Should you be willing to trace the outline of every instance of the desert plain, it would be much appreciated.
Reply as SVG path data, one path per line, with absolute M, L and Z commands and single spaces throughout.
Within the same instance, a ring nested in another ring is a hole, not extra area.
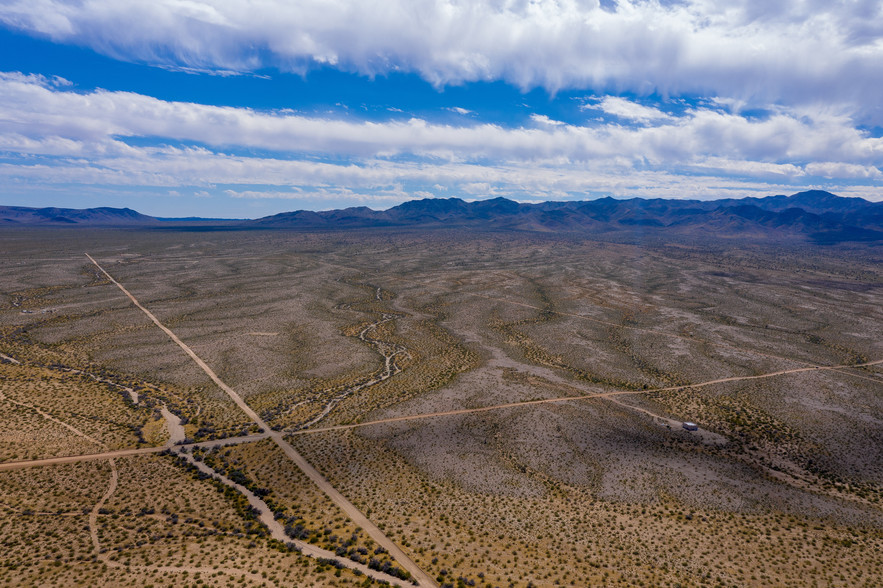
M 464 586 L 880 586 L 883 576 L 883 284 L 880 249 L 873 246 L 645 238 L 639 232 L 616 241 L 536 232 L 378 229 L 339 231 L 178 229 L 3 229 L 0 248 L 0 586 L 342 586 L 378 584 Z

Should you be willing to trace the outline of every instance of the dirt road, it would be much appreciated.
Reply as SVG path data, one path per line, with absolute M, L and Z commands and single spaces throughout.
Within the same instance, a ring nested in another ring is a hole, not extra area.
M 620 390 L 608 392 L 525 401 L 474 408 L 462 409 L 389 418 L 350 424 L 296 431 L 291 435 L 299 435 L 351 429 L 375 425 L 401 422 L 439 417 L 461 415 L 543 404 L 548 404 L 579 400 L 614 397 L 615 396 L 680 390 L 687 388 L 699 388 L 716 384 L 763 379 L 804 372 L 823 371 L 836 371 L 844 368 L 869 366 L 883 364 L 883 359 L 859 364 L 850 364 L 831 366 L 822 366 L 798 368 L 783 370 L 752 376 L 737 376 L 712 380 L 694 384 L 673 386 L 643 390 Z
M 599 398 L 609 398 L 622 395 L 643 394 L 651 392 L 670 391 L 686 388 L 699 388 L 719 383 L 768 378 L 802 372 L 821 371 L 832 371 L 843 374 L 842 369 L 883 364 L 883 359 L 861 364 L 812 367 L 778 371 L 754 376 L 740 376 L 707 381 L 686 386 L 676 386 L 637 391 L 623 390 L 591 394 L 560 397 L 494 405 L 489 406 L 404 416 L 329 427 L 302 430 L 288 434 L 299 435 L 349 429 L 431 418 L 469 414 L 550 403 L 557 403 L 576 400 Z M 147 447 L 149 448 L 128 449 L 89 454 L 57 457 L 35 460 L 0 463 L 0 471 L 54 465 L 84 461 L 162 452 L 168 447 Z M 282 446 L 290 446 L 279 433 L 273 433 L 221 439 L 184 445 L 183 447 L 211 447 L 250 442 L 270 437 Z M 303 463 L 312 468 L 304 459 Z M 317 476 L 323 480 L 322 476 L 316 472 Z
M 423 586 L 438 586 L 426 573 L 356 507 L 341 494 L 285 440 L 281 433 L 273 432 L 258 414 L 250 408 L 234 390 L 221 380 L 207 364 L 169 329 L 163 324 L 88 254 L 87 258 L 141 310 L 148 318 L 174 341 L 233 401 L 245 414 L 265 432 L 270 432 L 270 437 L 297 466 L 336 504 L 378 544 L 388 550 L 389 554 Z
M 50 466 L 77 462 L 126 457 L 156 453 L 160 453 L 169 449 L 168 445 L 163 446 L 107 451 L 98 453 L 74 455 L 24 461 L 0 462 L 0 471 L 20 469 L 34 467 Z M 218 447 L 242 443 L 248 443 L 267 438 L 267 434 L 253 435 L 227 438 L 183 445 L 180 447 L 189 448 L 196 447 L 207 448 Z
M 167 449 L 167 447 L 147 447 L 149 448 L 128 449 L 89 454 L 73 455 L 25 461 L 17 461 L 0 463 L 0 471 L 13 470 L 34 467 L 49 466 L 86 461 L 124 457 L 154 453 L 159 453 Z

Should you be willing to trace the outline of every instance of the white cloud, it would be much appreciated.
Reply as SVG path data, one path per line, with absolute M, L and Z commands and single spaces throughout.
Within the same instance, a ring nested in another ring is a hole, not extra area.
M 491 123 L 457 126 L 438 124 L 415 118 L 382 122 L 332 119 L 238 108 L 165 101 L 134 93 L 99 91 L 83 94 L 56 89 L 17 74 L 0 74 L 0 134 L 8 149 L 35 153 L 81 155 L 125 155 L 131 148 L 119 139 L 127 137 L 157 137 L 162 140 L 203 143 L 217 149 L 242 147 L 301 153 L 325 153 L 348 157 L 385 157 L 397 154 L 454 159 L 490 158 L 495 160 L 582 161 L 604 157 L 624 157 L 659 164 L 683 162 L 696 157 L 720 157 L 778 163 L 825 161 L 878 166 L 883 162 L 883 139 L 873 138 L 856 129 L 850 117 L 819 111 L 780 112 L 757 120 L 715 110 L 696 108 L 677 118 L 668 116 L 652 125 L 637 127 L 610 125 L 586 127 L 561 124 L 538 114 L 531 117 L 536 127 L 505 128 Z
M 606 96 L 596 105 L 591 103 L 583 105 L 581 109 L 598 109 L 609 115 L 612 115 L 620 118 L 638 122 L 650 122 L 671 119 L 671 116 L 656 108 L 645 106 L 623 98 L 614 96 Z
M 598 102 L 628 113 L 642 125 L 603 124 L 576 127 L 535 114 L 528 125 L 511 128 L 490 124 L 448 125 L 419 119 L 378 121 L 344 120 L 302 116 L 290 111 L 268 112 L 160 100 L 128 92 L 74 93 L 43 78 L 0 73 L 0 149 L 4 156 L 0 178 L 14 184 L 176 188 L 191 187 L 191 192 L 219 193 L 217 186 L 257 198 L 299 198 L 293 184 L 306 193 L 335 194 L 334 198 L 390 201 L 423 191 L 484 196 L 491 194 L 528 198 L 560 198 L 570 194 L 656 195 L 674 197 L 706 197 L 763 190 L 783 192 L 811 181 L 860 189 L 854 183 L 879 181 L 883 158 L 883 141 L 856 129 L 853 119 L 833 108 L 779 108 L 764 118 L 749 118 L 715 108 L 696 107 L 676 116 L 643 112 L 642 105 L 604 98 Z M 126 143 L 128 137 L 151 137 L 153 147 Z M 277 152 L 277 156 L 236 155 L 246 149 Z M 329 162 L 321 161 L 323 154 L 333 155 Z
M 530 119 L 539 125 L 542 126 L 554 127 L 559 126 L 565 126 L 565 122 L 554 120 L 545 115 L 535 114 L 535 113 L 530 115 Z
M 876 100 L 883 83 L 883 4 L 877 2 L 723 0 L 621 0 L 606 10 L 593 0 L 339 0 L 302 0 L 294 3 L 284 0 L 11 0 L 0 4 L 0 23 L 59 41 L 86 45 L 111 56 L 177 67 L 246 71 L 269 65 L 301 72 L 320 63 L 370 75 L 399 71 L 416 72 L 439 86 L 479 80 L 503 80 L 524 88 L 541 86 L 552 90 L 574 87 L 674 96 L 685 92 L 767 103 L 841 102 L 883 117 Z
M 406 193 L 399 187 L 383 190 L 359 192 L 346 188 L 321 187 L 307 191 L 292 187 L 293 191 L 255 190 L 225 190 L 224 194 L 232 198 L 257 200 L 272 199 L 293 200 L 307 202 L 314 202 L 331 201 L 340 202 L 352 201 L 361 205 L 381 203 L 398 203 L 418 197 L 424 194 L 432 196 L 428 193 Z
M 853 178 L 856 179 L 879 179 L 883 178 L 883 173 L 878 167 L 857 165 L 840 162 L 814 162 L 806 165 L 806 172 L 811 175 L 832 179 L 836 178 L 845 179 Z
M 445 111 L 446 110 L 462 115 L 468 115 L 475 113 L 471 110 L 460 107 L 445 107 Z
M 778 164 L 765 162 L 730 160 L 722 158 L 707 158 L 689 165 L 690 168 L 710 173 L 734 174 L 740 176 L 767 179 L 776 179 L 780 181 L 784 179 L 795 179 L 807 175 L 805 169 L 797 165 L 791 164 Z

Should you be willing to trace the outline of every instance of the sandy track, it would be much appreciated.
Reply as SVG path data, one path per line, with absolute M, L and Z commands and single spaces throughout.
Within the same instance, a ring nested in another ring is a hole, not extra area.
M 118 471 L 116 467 L 114 459 L 110 459 L 109 462 L 111 466 L 111 475 L 108 489 L 99 501 L 95 505 L 91 511 L 89 517 L 89 526 L 91 538 L 96 555 L 101 556 L 101 549 L 98 536 L 97 519 L 99 511 L 116 490 L 118 482 Z
M 298 467 L 336 504 L 379 545 L 388 550 L 389 554 L 423 586 L 434 586 L 438 585 L 426 573 L 354 505 L 340 493 L 286 441 L 281 433 L 271 432 L 269 436 Z M 221 380 L 207 364 L 169 329 L 163 324 L 88 254 L 84 255 L 141 310 L 148 318 L 174 341 L 231 399 L 246 415 L 264 431 L 272 431 L 258 414 L 249 407 L 235 391 Z
M 32 405 L 14 400 L 0 392 L 0 399 L 22 407 L 30 409 L 36 412 L 44 418 L 53 422 L 69 430 L 75 434 L 101 447 L 107 447 L 104 443 L 79 430 L 71 425 L 60 420 Z
M 133 456 L 145 454 L 158 453 L 168 449 L 167 447 L 147 447 L 149 448 L 128 449 L 89 454 L 73 455 L 26 461 L 17 461 L 0 463 L 0 471 L 13 470 L 34 467 L 49 466 L 86 461 Z
M 803 372 L 820 371 L 832 371 L 846 375 L 841 369 L 869 366 L 883 364 L 883 359 L 861 364 L 799 368 L 752 376 L 740 376 L 707 381 L 701 383 L 637 391 L 625 390 L 551 398 L 431 413 L 424 413 L 329 427 L 301 430 L 287 434 L 296 435 L 318 433 L 425 419 L 485 412 L 543 404 L 551 404 L 577 400 L 600 398 L 611 398 L 616 396 L 642 394 L 664 391 L 672 391 L 687 388 L 699 388 L 720 383 L 768 378 Z M 122 457 L 161 452 L 169 448 L 164 446 L 135 449 L 127 449 L 90 454 L 75 455 L 33 460 L 0 463 L 0 471 L 72 463 L 82 461 Z M 271 437 L 285 450 L 285 446 L 291 447 L 278 432 L 272 433 L 228 438 L 183 445 L 182 447 L 200 447 L 207 448 L 255 441 Z M 315 471 L 304 459 L 302 463 Z M 324 480 L 320 473 L 316 472 L 317 476 Z M 295 455 L 300 455 L 292 448 Z
M 295 431 L 291 435 L 299 435 L 351 429 L 368 426 L 440 417 L 462 415 L 492 411 L 504 409 L 588 399 L 609 398 L 620 395 L 643 394 L 678 390 L 690 388 L 699 388 L 717 384 L 770 378 L 797 373 L 819 371 L 837 371 L 844 368 L 857 367 L 866 367 L 883 363 L 883 359 L 859 364 L 850 364 L 831 366 L 819 366 L 789 369 L 751 376 L 737 376 L 712 380 L 694 384 L 673 386 L 636 391 L 632 390 L 620 390 L 608 392 L 517 402 L 481 407 L 397 417 L 314 429 Z

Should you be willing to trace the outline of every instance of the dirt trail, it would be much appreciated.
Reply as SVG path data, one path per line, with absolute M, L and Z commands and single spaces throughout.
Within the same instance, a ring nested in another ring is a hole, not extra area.
M 283 451 L 334 502 L 379 545 L 388 550 L 389 554 L 423 586 L 438 586 L 426 573 L 357 508 L 339 492 L 285 440 L 281 433 L 271 432 L 269 436 Z M 233 401 L 246 415 L 264 431 L 272 431 L 257 413 L 249 407 L 235 391 L 221 380 L 207 364 L 169 329 L 158 320 L 152 313 L 139 303 L 135 297 L 118 282 L 89 255 L 85 254 L 96 267 L 115 285 L 157 326 L 173 340 Z
M 89 526 L 92 543 L 97 556 L 102 559 L 101 549 L 98 536 L 97 519 L 99 511 L 110 498 L 116 490 L 118 482 L 118 471 L 116 467 L 114 459 L 110 459 L 109 462 L 111 466 L 111 475 L 108 490 L 96 504 L 91 511 L 89 517 Z
M 127 393 L 134 404 L 138 404 L 139 400 L 138 394 L 134 389 L 105 378 L 80 370 L 72 368 L 61 368 L 62 371 L 88 377 L 98 382 L 104 383 L 121 389 Z M 21 361 L 0 352 L 0 359 L 16 365 L 21 365 Z
M 96 557 L 107 566 L 117 568 L 124 567 L 122 563 L 112 560 L 107 553 L 102 550 L 98 534 L 98 516 L 101 509 L 116 491 L 119 478 L 118 470 L 113 459 L 110 459 L 111 475 L 107 491 L 91 510 L 89 516 L 89 531 Z M 203 569 L 192 567 L 160 566 L 133 566 L 137 569 L 160 571 L 174 573 L 193 573 Z M 265 583 L 269 582 L 256 574 L 239 570 L 224 570 L 235 575 L 246 575 Z M 206 572 L 214 573 L 220 571 L 213 568 L 204 568 Z
M 565 391 L 574 391 L 577 395 L 589 393 L 587 387 L 577 382 L 567 380 L 550 368 L 526 363 L 522 363 L 507 356 L 501 348 L 482 342 L 478 336 L 472 335 L 466 339 L 479 345 L 491 355 L 485 367 L 503 369 L 514 369 L 540 379 L 547 383 Z M 655 421 L 672 428 L 681 429 L 683 422 L 653 412 L 645 408 L 637 407 L 622 401 L 617 396 L 608 396 L 603 398 L 623 408 L 644 414 L 648 416 Z M 697 434 L 710 443 L 722 444 L 728 441 L 723 436 L 701 429 Z
M 699 388 L 715 384 L 762 379 L 803 372 L 824 371 L 835 371 L 839 369 L 854 367 L 865 367 L 874 365 L 883 364 L 883 359 L 859 364 L 850 364 L 831 366 L 821 366 L 798 368 L 751 376 L 737 376 L 712 380 L 694 384 L 673 386 L 636 391 L 632 390 L 621 390 L 583 395 L 561 397 L 509 403 L 476 408 L 459 409 L 455 410 L 389 418 L 350 424 L 296 431 L 292 435 L 298 435 L 352 429 L 361 427 L 439 417 L 461 415 L 528 406 L 598 398 L 608 398 L 616 396 L 680 390 L 688 388 Z
M 84 454 L 23 461 L 4 462 L 0 464 L 0 471 L 22 469 L 32 467 L 36 467 L 51 466 L 78 462 L 131 456 L 155 453 L 159 453 L 167 449 L 167 447 L 147 447 L 149 448 L 127 449 L 89 454 Z
M 72 426 L 54 417 L 40 409 L 32 405 L 14 400 L 5 395 L 3 392 L 0 392 L 0 400 L 4 400 L 16 405 L 30 409 L 38 413 L 44 418 L 62 426 L 66 428 L 75 434 L 105 449 L 106 445 L 102 442 L 86 434 Z
M 718 383 L 774 377 L 794 373 L 821 370 L 839 372 L 845 368 L 864 367 L 883 364 L 883 359 L 862 364 L 792 369 L 753 376 L 746 376 L 713 380 L 695 384 L 637 391 L 623 390 L 600 393 L 543 399 L 431 413 L 424 413 L 329 427 L 302 430 L 289 434 L 298 435 L 350 429 L 392 423 L 484 412 L 549 403 L 556 403 L 577 400 L 599 398 L 613 398 L 617 396 L 676 390 L 684 388 L 698 388 Z M 167 446 L 129 449 L 32 460 L 0 463 L 0 471 L 62 464 L 83 461 L 157 453 L 167 450 Z M 227 438 L 184 445 L 181 447 L 212 447 L 251 442 L 271 437 L 278 441 L 280 434 L 274 432 L 247 436 Z M 632 409 L 644 412 L 653 417 L 666 418 L 637 407 L 625 405 Z M 0 392 L 0 399 L 5 397 Z M 288 444 L 282 439 L 282 443 Z
M 626 409 L 642 413 L 650 417 L 656 422 L 667 427 L 669 430 L 674 429 L 682 429 L 684 422 L 666 417 L 653 412 L 644 408 L 638 407 L 621 401 L 618 397 L 611 396 L 604 399 L 618 405 Z M 724 445 L 729 441 L 726 437 L 703 428 L 697 425 L 697 429 L 691 431 L 692 434 L 700 438 L 705 444 L 714 445 Z

